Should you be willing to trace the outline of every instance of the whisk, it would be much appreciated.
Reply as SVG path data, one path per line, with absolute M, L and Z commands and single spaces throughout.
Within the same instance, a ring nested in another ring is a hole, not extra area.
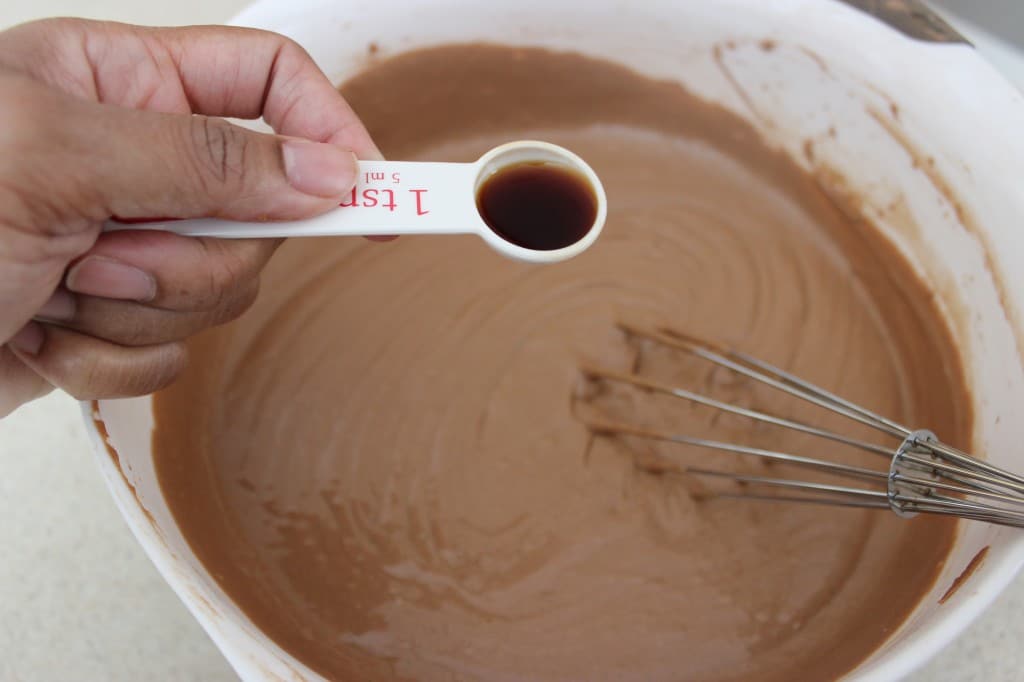
M 793 430 L 872 453 L 888 459 L 888 471 L 884 471 L 783 452 L 702 438 L 594 417 L 579 417 L 595 435 L 632 436 L 726 452 L 813 469 L 855 483 L 843 485 L 731 472 L 700 467 L 679 467 L 683 473 L 694 476 L 730 480 L 740 485 L 715 496 L 885 509 L 907 518 L 919 513 L 940 514 L 1024 528 L 1024 478 L 980 460 L 939 440 L 930 430 L 912 430 L 754 357 L 666 328 L 648 328 L 622 323 L 618 325 L 627 335 L 679 350 L 869 427 L 895 440 L 890 448 L 804 423 L 744 407 L 632 373 L 584 365 L 580 371 L 591 380 L 614 382 L 673 397 L 774 426 Z

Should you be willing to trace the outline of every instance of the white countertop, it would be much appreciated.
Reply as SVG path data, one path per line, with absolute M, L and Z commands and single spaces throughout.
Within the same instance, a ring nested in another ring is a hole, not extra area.
M 76 403 L 65 395 L 55 394 L 24 407 L 0 424 L 0 591 L 0 682 L 133 682 L 141 680 L 225 682 L 236 679 L 227 663 L 154 569 L 120 517 L 94 465 Z M 1012 682 L 1024 680 L 1024 579 L 1023 575 L 961 638 L 909 680 L 913 682 Z M 31 3 L 0 0 L 0 28 L 43 16 L 70 15 L 152 24 L 222 23 L 245 4 L 245 0 L 176 0 L 164 4 L 135 0 L 35 0 Z M 967 25 L 959 25 L 1001 69 L 1024 89 L 1024 57 Z

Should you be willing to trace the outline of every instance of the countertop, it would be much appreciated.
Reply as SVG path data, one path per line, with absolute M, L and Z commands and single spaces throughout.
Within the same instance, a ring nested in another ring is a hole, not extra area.
M 57 393 L 23 407 L 0 423 L 0 603 L 0 682 L 121 682 L 147 680 L 166 682 L 226 682 L 237 678 L 212 643 L 159 576 L 119 516 L 94 464 L 76 402 Z M 910 678 L 910 682 L 1024 681 L 1024 574 L 949 648 Z M 0 1 L 0 28 L 43 16 L 73 15 L 149 24 L 222 23 L 245 4 L 244 0 L 177 0 L 165 4 L 133 0 L 39 0 L 17 3 Z M 974 26 L 950 17 L 992 61 L 1024 89 L 1024 55 Z M 944 0 L 955 11 L 968 11 L 970 3 Z

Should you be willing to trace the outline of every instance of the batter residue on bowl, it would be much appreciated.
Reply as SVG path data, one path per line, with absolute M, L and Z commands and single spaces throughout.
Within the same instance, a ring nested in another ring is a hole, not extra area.
M 571 413 L 581 359 L 624 368 L 636 350 L 613 326 L 618 316 L 662 321 L 752 352 L 910 426 L 930 426 L 947 442 L 967 444 L 970 426 L 958 356 L 926 288 L 869 224 L 844 217 L 806 174 L 764 144 L 748 125 L 669 84 L 652 81 L 609 63 L 538 50 L 473 45 L 436 48 L 377 62 L 342 88 L 390 158 L 470 161 L 497 143 L 524 138 L 546 139 L 576 151 L 596 169 L 609 195 L 606 231 L 590 251 L 562 265 L 532 266 L 501 259 L 476 237 L 422 237 L 375 245 L 360 239 L 292 240 L 270 265 L 258 305 L 242 320 L 191 342 L 192 363 L 184 379 L 156 397 L 158 474 L 176 518 L 202 563 L 257 625 L 289 652 L 328 678 L 343 680 L 820 680 L 836 678 L 864 659 L 900 624 L 931 585 L 951 545 L 956 523 L 923 517 L 908 522 L 882 512 L 690 498 L 686 484 L 636 466 L 630 443 L 590 436 Z M 772 408 L 771 398 L 708 368 L 678 370 L 671 356 L 654 354 L 645 361 L 644 372 L 712 387 L 743 403 Z M 721 426 L 732 441 L 763 437 L 750 423 L 709 421 L 699 410 L 679 408 L 683 425 Z M 807 447 L 797 434 L 767 435 L 780 450 Z

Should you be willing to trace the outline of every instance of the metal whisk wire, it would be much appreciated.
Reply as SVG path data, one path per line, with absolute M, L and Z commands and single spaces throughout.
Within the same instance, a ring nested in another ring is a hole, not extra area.
M 824 504 L 836 506 L 890 509 L 903 517 L 922 513 L 940 514 L 1024 528 L 1024 477 L 979 460 L 942 442 L 930 431 L 907 428 L 768 363 L 667 328 L 653 329 L 620 322 L 619 326 L 627 335 L 679 350 L 874 429 L 899 441 L 898 446 L 886 447 L 798 421 L 725 402 L 700 393 L 635 374 L 593 366 L 581 366 L 582 373 L 590 379 L 629 385 L 645 391 L 659 393 L 781 428 L 789 429 L 885 457 L 889 464 L 886 472 L 817 458 L 684 435 L 591 416 L 580 418 L 594 434 L 634 436 L 711 450 L 724 451 L 807 468 L 861 482 L 861 486 L 828 484 L 785 478 L 741 474 L 699 467 L 681 467 L 682 472 L 699 477 L 727 479 L 742 485 L 737 492 L 717 493 L 723 497 Z

